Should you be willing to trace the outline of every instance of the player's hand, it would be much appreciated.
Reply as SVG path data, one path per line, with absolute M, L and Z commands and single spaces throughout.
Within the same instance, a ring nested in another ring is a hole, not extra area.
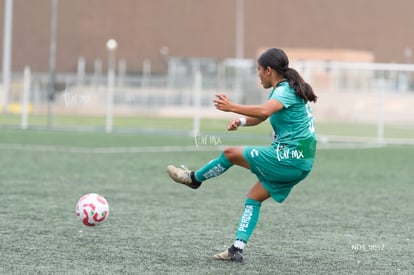
M 216 108 L 216 109 L 227 112 L 230 112 L 232 108 L 232 103 L 229 99 L 225 94 L 219 93 L 221 94 L 216 94 L 216 98 L 213 101 Z
M 237 130 L 240 125 L 241 121 L 237 118 L 229 121 L 227 129 L 230 131 Z

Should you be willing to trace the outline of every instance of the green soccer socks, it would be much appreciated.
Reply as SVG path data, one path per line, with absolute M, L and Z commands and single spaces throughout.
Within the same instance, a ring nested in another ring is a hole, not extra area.
M 229 169 L 233 165 L 226 157 L 223 152 L 217 158 L 212 160 L 205 165 L 194 173 L 194 176 L 197 181 L 202 182 L 208 179 L 219 176 Z
M 261 202 L 248 198 L 246 198 L 245 203 L 245 207 L 243 215 L 241 216 L 239 224 L 236 235 L 236 240 L 234 246 L 238 248 L 243 249 L 245 244 L 247 243 L 257 224 L 259 217 Z

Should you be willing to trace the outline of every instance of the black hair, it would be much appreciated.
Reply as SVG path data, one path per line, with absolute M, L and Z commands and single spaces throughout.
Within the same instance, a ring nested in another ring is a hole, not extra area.
M 270 68 L 275 70 L 279 74 L 284 77 L 288 81 L 290 86 L 295 90 L 295 94 L 306 102 L 310 101 L 315 102 L 317 101 L 317 97 L 313 91 L 312 87 L 307 83 L 304 80 L 298 72 L 294 69 L 289 67 L 289 60 L 286 54 L 283 50 L 276 48 L 271 48 L 262 54 L 258 59 L 258 64 L 264 68 L 270 67 Z

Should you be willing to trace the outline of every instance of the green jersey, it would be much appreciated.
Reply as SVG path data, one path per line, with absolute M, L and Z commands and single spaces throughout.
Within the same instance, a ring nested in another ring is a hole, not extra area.
M 273 90 L 269 95 L 269 99 L 274 99 L 280 102 L 285 107 L 271 115 L 269 120 L 274 132 L 274 138 L 272 144 L 276 151 L 277 157 L 279 161 L 306 171 L 311 170 L 314 160 L 316 148 L 316 136 L 313 116 L 310 106 L 302 99 L 295 95 L 295 91 L 286 80 L 282 80 Z

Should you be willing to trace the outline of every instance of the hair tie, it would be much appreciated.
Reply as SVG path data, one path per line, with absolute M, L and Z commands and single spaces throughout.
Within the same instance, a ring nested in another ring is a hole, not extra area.
M 289 67 L 287 66 L 283 66 L 285 67 L 282 67 L 277 70 L 276 71 L 280 74 L 285 74 L 289 69 Z

